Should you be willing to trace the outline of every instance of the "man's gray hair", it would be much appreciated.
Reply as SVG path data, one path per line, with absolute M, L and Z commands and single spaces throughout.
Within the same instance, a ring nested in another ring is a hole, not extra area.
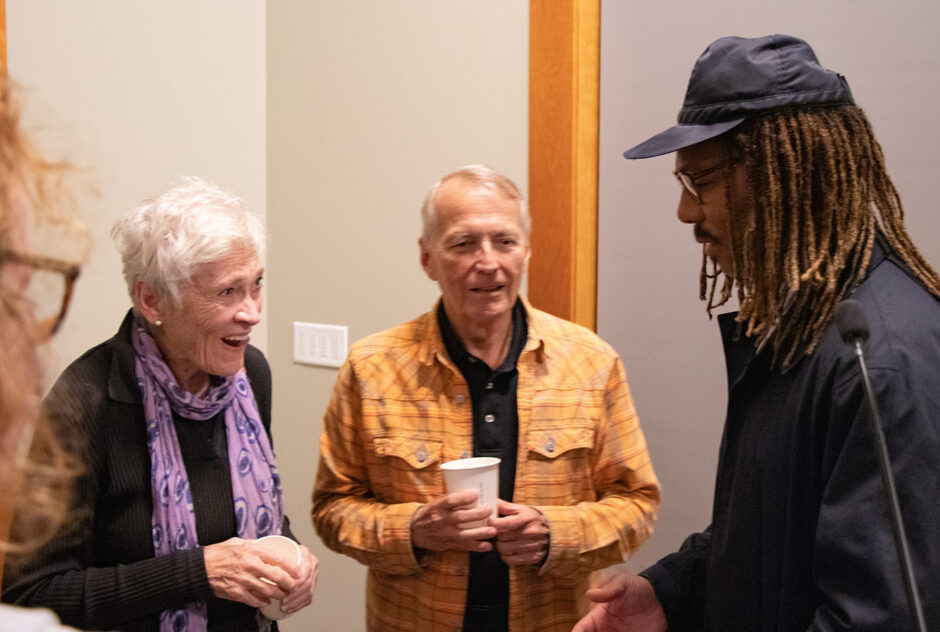
M 531 231 L 531 220 L 528 208 L 523 196 L 519 189 L 510 179 L 491 168 L 484 165 L 467 165 L 441 177 L 432 185 L 425 198 L 421 208 L 422 232 L 422 238 L 426 244 L 430 242 L 435 233 L 437 219 L 434 204 L 434 197 L 442 185 L 453 178 L 495 189 L 503 194 L 507 198 L 519 202 L 520 221 L 527 240 Z
M 218 260 L 237 248 L 245 248 L 254 252 L 260 261 L 264 254 L 265 239 L 263 226 L 259 218 L 247 210 L 241 198 L 197 177 L 183 177 L 182 183 L 157 196 L 146 199 L 122 216 L 111 229 L 111 236 L 121 256 L 124 276 L 131 298 L 136 283 L 143 280 L 157 295 L 179 307 L 181 285 L 193 278 L 198 267 Z

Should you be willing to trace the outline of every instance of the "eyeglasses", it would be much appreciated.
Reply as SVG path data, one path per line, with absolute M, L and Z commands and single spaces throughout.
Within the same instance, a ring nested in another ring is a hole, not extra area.
M 715 172 L 737 161 L 732 160 L 730 161 L 724 161 L 706 169 L 693 173 L 689 173 L 677 170 L 673 172 L 674 175 L 683 187 L 691 196 L 697 202 L 701 204 L 703 200 L 699 187 L 698 181 Z
M 80 272 L 80 265 L 54 259 L 21 253 L 6 249 L 0 247 L 0 264 L 13 264 L 17 267 L 0 272 L 0 279 L 5 290 L 16 292 L 28 301 L 32 309 L 38 336 L 42 339 L 52 336 L 59 328 L 66 314 L 71 298 L 75 282 Z M 29 269 L 17 268 L 22 265 Z

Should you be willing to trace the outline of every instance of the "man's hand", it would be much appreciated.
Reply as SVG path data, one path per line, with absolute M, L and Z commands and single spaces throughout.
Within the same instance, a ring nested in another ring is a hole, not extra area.
M 543 514 L 532 507 L 507 502 L 501 499 L 498 502 L 498 509 L 501 516 L 490 521 L 497 531 L 497 548 L 503 561 L 509 566 L 534 565 L 542 563 L 549 551 L 549 530 L 547 520 Z
M 630 632 L 634 631 L 653 632 L 664 632 L 668 629 L 664 612 L 656 597 L 652 586 L 645 578 L 635 575 L 621 575 L 596 588 L 588 590 L 586 594 L 588 599 L 598 604 L 583 618 L 577 623 L 571 632 Z
M 413 547 L 432 551 L 458 550 L 463 551 L 486 552 L 492 549 L 492 544 L 485 541 L 496 536 L 496 528 L 486 525 L 475 528 L 464 529 L 459 525 L 476 521 L 486 520 L 493 511 L 487 506 L 477 506 L 478 494 L 474 491 L 463 491 L 444 495 L 424 505 L 416 511 L 411 523 L 412 541 Z

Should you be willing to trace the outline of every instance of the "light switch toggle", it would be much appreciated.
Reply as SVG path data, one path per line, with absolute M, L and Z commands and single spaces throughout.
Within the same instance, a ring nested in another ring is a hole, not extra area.
M 294 362 L 298 363 L 331 367 L 340 367 L 345 359 L 347 353 L 348 327 L 342 326 L 310 323 L 294 321 Z

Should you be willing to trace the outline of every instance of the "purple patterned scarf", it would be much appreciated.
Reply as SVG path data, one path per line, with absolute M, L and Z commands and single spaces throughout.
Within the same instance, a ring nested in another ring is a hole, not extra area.
M 142 393 L 151 462 L 151 479 L 153 503 L 152 528 L 154 552 L 158 556 L 198 547 L 195 518 L 187 473 L 183 462 L 173 421 L 172 411 L 187 419 L 207 420 L 224 411 L 238 538 L 251 539 L 280 533 L 283 517 L 281 485 L 269 439 L 261 423 L 255 399 L 244 369 L 220 382 L 215 381 L 200 398 L 181 388 L 164 360 L 155 340 L 137 324 L 132 331 L 132 341 L 136 354 L 136 375 Z M 160 632 L 204 632 L 206 628 L 207 603 L 199 600 L 181 608 L 162 611 L 160 618 Z M 271 623 L 258 613 L 261 629 L 266 629 Z

